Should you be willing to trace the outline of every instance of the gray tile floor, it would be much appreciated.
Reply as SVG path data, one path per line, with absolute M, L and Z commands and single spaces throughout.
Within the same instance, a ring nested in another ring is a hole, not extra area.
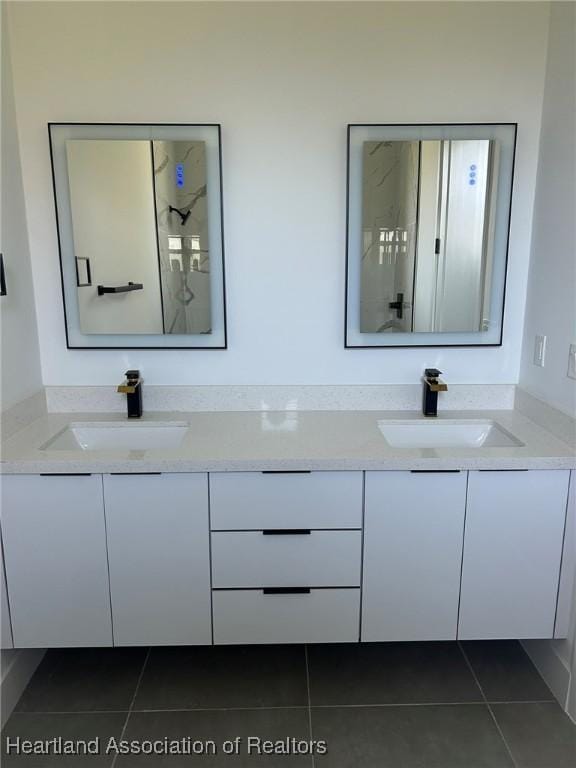
M 561 709 L 517 642 L 494 642 L 383 644 L 319 646 L 255 646 L 243 647 L 61 650 L 48 652 L 2 733 L 2 766 L 123 768 L 261 766 L 274 768 L 576 768 L 576 727 Z M 100 739 L 100 755 L 51 756 L 6 754 L 7 740 L 58 738 L 77 740 Z M 188 738 L 200 748 L 208 742 L 205 755 L 126 755 L 104 754 L 110 739 L 135 741 L 142 745 L 152 740 Z M 248 754 L 248 737 L 284 743 L 288 737 L 306 746 L 310 739 L 327 742 L 327 754 L 317 754 Z M 239 755 L 223 755 L 224 743 L 231 742 L 241 737 Z

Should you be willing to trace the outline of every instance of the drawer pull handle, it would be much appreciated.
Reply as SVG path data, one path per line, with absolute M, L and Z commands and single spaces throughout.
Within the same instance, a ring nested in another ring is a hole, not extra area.
M 415 474 L 451 474 L 460 473 L 461 470 L 410 470 L 410 473 Z
M 266 470 L 261 472 L 261 474 L 270 475 L 296 474 L 311 474 L 311 470 Z
M 263 535 L 311 535 L 311 529 L 265 529 L 261 531 Z
M 262 591 L 264 595 L 279 595 L 302 594 L 310 594 L 311 589 L 307 587 L 297 587 L 293 588 L 279 587 L 274 587 L 270 588 L 264 588 Z

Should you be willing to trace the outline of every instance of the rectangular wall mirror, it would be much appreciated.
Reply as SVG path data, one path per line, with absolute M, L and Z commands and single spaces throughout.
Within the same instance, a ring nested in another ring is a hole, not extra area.
M 346 347 L 434 346 L 501 345 L 509 227 L 516 133 L 516 124 L 348 125 L 348 200 L 346 308 Z
M 71 124 L 50 123 L 49 128 L 68 348 L 226 348 L 226 334 L 220 125 Z

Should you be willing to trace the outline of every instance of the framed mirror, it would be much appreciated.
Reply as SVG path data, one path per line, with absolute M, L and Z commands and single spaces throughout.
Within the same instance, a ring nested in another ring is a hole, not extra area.
M 59 244 L 67 343 L 69 349 L 151 348 L 226 349 L 226 326 L 220 125 L 175 125 L 49 123 L 49 133 Z
M 439 346 L 500 346 L 502 339 L 508 240 L 517 124 L 353 125 L 348 125 L 348 155 L 345 347 Z

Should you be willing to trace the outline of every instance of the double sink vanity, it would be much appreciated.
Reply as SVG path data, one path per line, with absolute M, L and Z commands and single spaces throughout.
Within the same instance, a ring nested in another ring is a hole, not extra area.
M 567 526 L 573 526 L 573 507 L 568 501 L 574 454 L 569 446 L 518 411 L 448 412 L 430 420 L 413 411 L 233 411 L 227 412 L 147 413 L 139 420 L 127 420 L 123 414 L 46 414 L 17 433 L 3 445 L 2 535 L 13 647 L 103 646 L 402 641 L 495 638 L 549 638 L 566 636 L 571 597 L 566 595 L 574 566 Z
M 3 598 L 11 623 L 2 643 L 16 647 L 336 642 L 566 637 L 575 563 L 569 473 L 575 466 L 572 447 L 516 410 L 451 411 L 437 416 L 438 394 L 447 390 L 436 368 L 424 370 L 422 415 L 413 410 L 273 410 L 236 411 L 143 413 L 140 371 L 130 370 L 117 390 L 127 396 L 128 414 L 50 413 L 33 421 L 3 444 L 2 489 Z M 220 125 L 50 123 L 49 127 L 67 348 L 79 350 L 176 350 L 227 349 Z M 345 261 L 345 347 L 367 349 L 411 347 L 472 347 L 492 366 L 499 363 L 485 349 L 502 345 L 516 124 L 348 124 Z M 304 365 L 293 350 L 294 372 Z

